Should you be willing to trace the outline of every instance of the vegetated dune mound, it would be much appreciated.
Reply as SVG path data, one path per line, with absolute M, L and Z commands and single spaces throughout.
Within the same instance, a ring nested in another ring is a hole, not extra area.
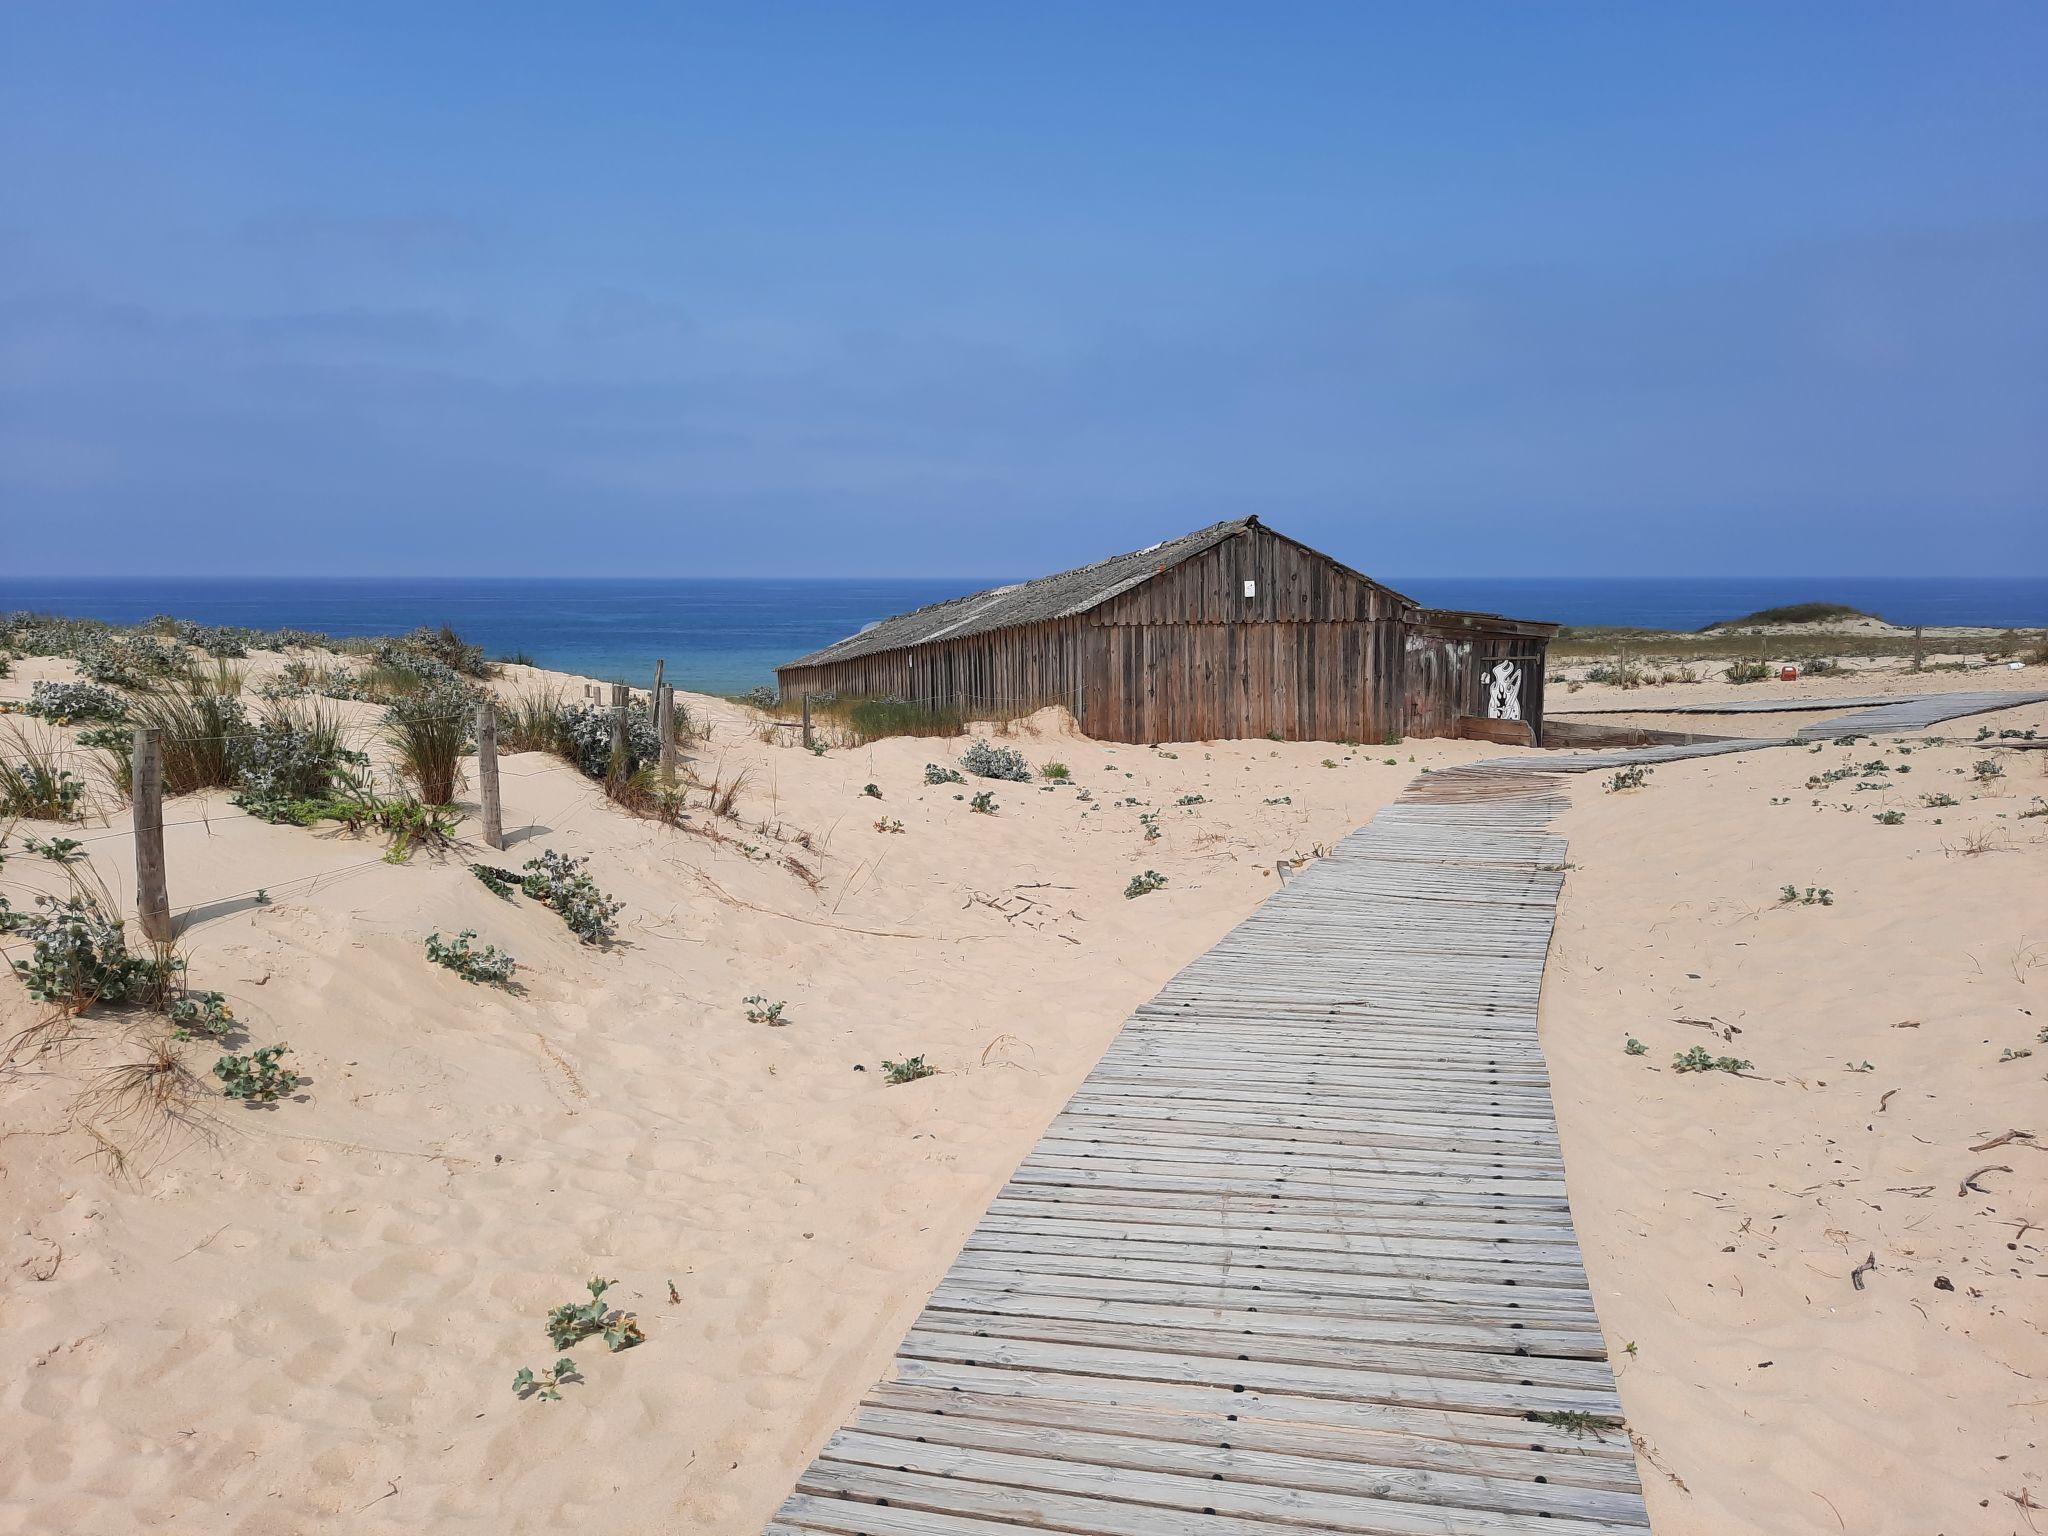
M 1766 608 L 1737 618 L 1714 622 L 1703 627 L 1702 633 L 1788 634 L 1822 632 L 1860 634 L 1890 634 L 1907 632 L 1907 627 L 1896 625 L 1880 617 L 1844 604 L 1817 601 Z

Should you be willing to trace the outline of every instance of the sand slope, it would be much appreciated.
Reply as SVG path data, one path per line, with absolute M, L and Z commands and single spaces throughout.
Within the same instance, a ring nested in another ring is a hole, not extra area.
M 533 754 L 503 760 L 510 865 L 545 847 L 589 856 L 600 885 L 629 903 L 615 951 L 582 948 L 544 907 L 496 898 L 455 859 L 388 866 L 377 842 L 254 822 L 213 796 L 172 802 L 167 835 L 174 904 L 201 904 L 186 934 L 194 985 L 226 991 L 255 1045 L 286 1039 L 310 1081 L 298 1102 L 248 1111 L 224 1102 L 204 1076 L 217 1050 L 186 1048 L 200 1082 L 184 1126 L 99 1125 L 130 1159 L 121 1173 L 79 1121 L 77 1093 L 161 1025 L 100 1019 L 0 1087 L 0 1438 L 0 1530 L 753 1532 L 890 1352 L 981 1210 L 1132 1009 L 1271 890 L 1275 858 L 1311 853 L 1364 821 L 1421 767 L 1498 751 L 1473 742 L 1358 749 L 1262 742 L 1153 750 L 1092 744 L 1041 720 L 1016 740 L 1034 764 L 1062 758 L 1089 792 L 996 784 L 998 815 L 971 814 L 959 788 L 923 785 L 924 763 L 956 757 L 960 742 L 900 741 L 820 756 L 761 742 L 741 710 L 692 698 L 711 725 L 696 771 L 753 774 L 718 841 L 625 818 L 565 764 Z M 585 1375 L 556 1403 L 514 1401 L 513 1370 L 553 1361 L 540 1320 L 597 1273 L 645 1323 L 647 1344 L 614 1357 L 590 1340 L 571 1351 Z M 471 985 L 423 959 L 424 935 L 473 927 L 520 958 L 522 994 Z M 127 895 L 125 821 L 83 831 L 110 885 Z M 921 1052 L 942 1075 L 887 1088 L 880 1061 Z M 0 1025 L 11 1031 L 39 1016 L 13 983 L 0 983 Z M 50 887 L 55 869 L 14 852 L 0 878 Z M 742 998 L 787 999 L 786 1027 L 747 1023 Z M 1169 876 L 1165 890 L 1126 901 L 1125 882 L 1148 867 Z
M 2041 755 L 1973 743 L 1979 727 L 2048 729 L 2048 710 L 2038 705 L 1941 727 L 1958 744 L 1929 747 L 1919 735 L 1846 747 L 1788 748 L 1658 767 L 1644 790 L 1609 794 L 1589 775 L 1563 823 L 1571 859 L 1541 1017 L 1578 1229 L 1642 1465 L 1654 1526 L 1664 1536 L 1865 1532 L 2028 1532 L 2038 1522 L 2015 1499 L 2048 1505 L 2048 1042 L 2048 817 L 2022 817 L 2048 794 Z M 1672 1056 L 1693 1046 L 1754 1061 L 1753 1076 L 1673 1073 Z M 1832 906 L 1778 905 L 1786 884 L 1832 888 Z M 1808 789 L 1808 777 L 1879 759 L 1890 772 L 1843 780 Z M 1980 784 L 1971 767 L 1988 758 L 2004 775 Z M 1921 796 L 1946 793 L 1960 805 L 1928 809 Z M 1868 1256 L 1876 1262 L 1858 1291 L 1850 1275 Z M 1964 1177 L 1989 1165 L 1979 1190 L 1959 1190 Z M 2016 1128 L 2036 1135 L 1971 1150 Z M 1905 811 L 1901 826 L 1873 820 L 1891 807 Z M 1624 1054 L 1628 1035 L 1646 1042 L 1646 1056 Z

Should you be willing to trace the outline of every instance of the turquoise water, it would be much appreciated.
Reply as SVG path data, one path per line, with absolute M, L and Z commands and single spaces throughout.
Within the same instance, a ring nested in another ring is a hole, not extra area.
M 448 623 L 495 656 L 521 651 L 546 666 L 645 686 L 659 657 L 678 686 L 694 691 L 735 692 L 773 681 L 773 667 L 889 615 L 1016 578 L 996 576 L 922 580 L 650 580 L 277 578 L 199 579 L 10 578 L 0 574 L 0 610 L 29 609 L 129 623 L 163 612 L 208 623 L 300 628 L 335 634 L 395 634 L 423 624 Z M 1391 578 L 1391 585 L 1424 603 L 1581 625 L 1618 624 L 1687 629 L 1768 606 L 1808 600 L 1841 601 L 1904 624 L 2036 627 L 2048 625 L 2048 578 L 1474 578 Z

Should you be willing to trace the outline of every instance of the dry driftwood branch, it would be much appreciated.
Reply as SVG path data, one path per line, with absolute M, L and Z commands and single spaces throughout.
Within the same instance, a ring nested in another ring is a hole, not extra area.
M 1873 1251 L 1867 1255 L 1865 1260 L 1851 1271 L 1850 1278 L 1854 1289 L 1860 1291 L 1865 1288 L 1863 1276 L 1867 1273 L 1874 1272 L 1878 1267 Z
M 1992 1192 L 1984 1190 L 1975 1181 L 1985 1174 L 1993 1172 L 2003 1172 L 2010 1173 L 2014 1171 L 2009 1165 L 1988 1165 L 1973 1172 L 1962 1180 L 1958 1189 L 1958 1196 L 1961 1197 L 1972 1191 L 1987 1194 Z
M 2015 1141 L 2033 1142 L 2034 1132 L 2015 1129 L 2010 1129 L 2005 1132 L 1970 1147 L 1971 1151 L 1983 1151 Z

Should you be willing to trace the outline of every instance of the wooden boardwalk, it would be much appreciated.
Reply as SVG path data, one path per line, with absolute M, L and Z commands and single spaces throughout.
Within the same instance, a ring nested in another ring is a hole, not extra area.
M 1615 1426 L 1575 1433 L 1549 1414 L 1618 1421 L 1621 1410 L 1572 1227 L 1536 1018 L 1566 846 L 1547 827 L 1565 803 L 1556 774 L 1774 745 L 1745 740 L 1640 751 L 1505 758 L 1431 774 L 1290 883 L 1141 1007 L 994 1202 L 898 1351 L 892 1371 L 818 1455 L 768 1528 L 772 1536 L 1014 1536 L 1019 1529 L 1093 1536 L 1299 1536 L 1303 1531 L 1474 1536 L 1541 1530 L 1554 1536 L 1648 1529 L 1631 1443 Z M 1991 704 L 1951 698 L 1951 714 L 2026 701 L 2004 694 Z M 1926 704 L 1900 700 L 1899 718 L 1923 726 Z

